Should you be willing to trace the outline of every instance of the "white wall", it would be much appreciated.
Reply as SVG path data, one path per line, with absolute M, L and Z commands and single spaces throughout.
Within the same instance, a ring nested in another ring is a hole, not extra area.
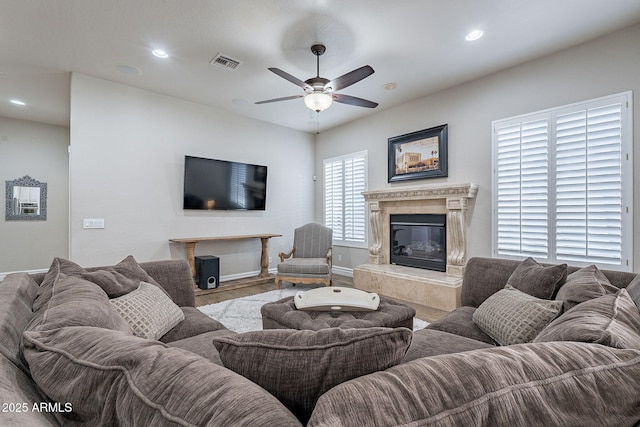
M 640 26 L 636 26 L 550 56 L 521 65 L 379 113 L 321 134 L 317 137 L 315 167 L 321 177 L 322 159 L 365 149 L 369 150 L 369 189 L 373 190 L 406 185 L 427 184 L 442 182 L 459 183 L 473 182 L 479 185 L 478 197 L 471 209 L 468 256 L 491 256 L 491 121 L 629 90 L 634 91 L 634 133 L 636 142 L 640 136 Z M 387 181 L 387 138 L 439 125 L 449 123 L 449 178 L 417 181 L 391 185 Z M 351 267 L 367 261 L 368 251 L 359 249 L 334 248 L 334 265 Z M 640 184 L 636 184 L 634 191 L 635 230 L 634 243 L 634 271 L 640 271 Z M 316 185 L 316 219 L 322 220 L 322 179 Z M 635 178 L 640 175 L 640 148 L 634 143 Z M 338 262 L 339 255 L 343 255 L 343 263 Z
M 269 248 L 273 267 L 277 264 L 277 252 L 290 249 L 294 227 L 313 220 L 314 201 L 313 194 L 314 136 L 242 117 L 213 108 L 78 74 L 73 74 L 71 88 L 71 258 L 83 266 L 113 264 L 131 253 L 140 261 L 186 257 L 184 245 L 168 243 L 170 238 L 240 235 L 259 233 L 281 233 L 284 237 L 271 239 Z M 243 212 L 222 211 L 208 212 L 182 210 L 184 155 L 190 155 L 268 165 L 267 204 L 265 211 Z M 241 275 L 259 270 L 260 241 L 256 240 L 198 244 L 195 253 L 221 256 L 221 276 Z M 82 228 L 82 218 L 105 218 L 105 228 L 95 230 Z
M 5 197 L 2 198 L 0 228 L 0 274 L 13 271 L 47 269 L 55 256 L 67 257 L 69 250 L 68 227 L 69 205 L 69 163 L 68 158 L 69 128 L 8 118 L 0 117 L 0 182 L 4 194 L 6 180 L 14 180 L 27 175 L 36 180 L 47 183 L 47 221 L 5 221 Z

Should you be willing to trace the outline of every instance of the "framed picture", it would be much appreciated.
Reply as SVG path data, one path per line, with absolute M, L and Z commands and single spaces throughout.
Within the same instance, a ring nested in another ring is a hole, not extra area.
M 448 149 L 447 132 L 448 124 L 394 137 L 388 139 L 388 182 L 445 177 L 448 177 L 448 166 L 447 155 Z

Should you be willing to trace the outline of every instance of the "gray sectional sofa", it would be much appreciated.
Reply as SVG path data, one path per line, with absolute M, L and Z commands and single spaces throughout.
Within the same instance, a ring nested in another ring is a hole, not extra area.
M 137 426 L 192 425 L 227 426 L 275 426 L 514 425 L 632 426 L 640 421 L 640 315 L 634 301 L 640 291 L 640 280 L 634 274 L 540 265 L 536 263 L 477 258 L 468 261 L 462 289 L 462 307 L 414 334 L 406 328 L 326 329 L 318 331 L 273 330 L 236 334 L 194 308 L 193 282 L 186 261 L 137 262 L 130 256 L 115 266 L 86 269 L 57 258 L 46 275 L 9 274 L 0 285 L 0 426 Z

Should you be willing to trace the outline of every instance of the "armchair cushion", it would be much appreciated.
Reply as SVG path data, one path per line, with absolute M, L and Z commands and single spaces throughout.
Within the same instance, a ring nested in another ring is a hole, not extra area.
M 329 265 L 326 258 L 291 258 L 277 265 L 278 274 L 293 275 L 328 275 L 330 271 Z

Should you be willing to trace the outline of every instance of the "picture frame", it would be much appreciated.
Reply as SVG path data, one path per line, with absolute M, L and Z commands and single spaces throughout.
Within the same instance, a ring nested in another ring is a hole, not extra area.
M 421 179 L 448 177 L 448 124 L 442 125 L 394 137 L 388 138 L 388 183 L 394 182 Z

